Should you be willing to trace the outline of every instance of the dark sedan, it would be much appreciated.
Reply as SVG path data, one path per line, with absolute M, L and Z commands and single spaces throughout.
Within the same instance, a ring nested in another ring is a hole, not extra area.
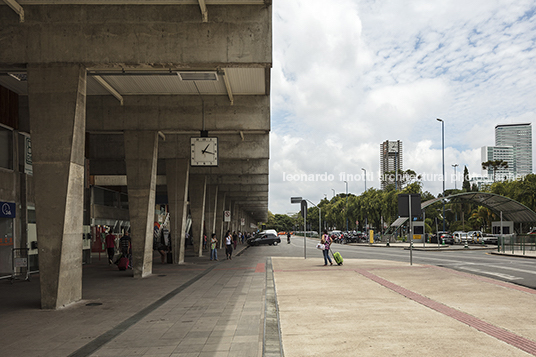
M 451 234 L 447 232 L 443 232 L 441 231 L 436 234 L 432 235 L 430 239 L 430 243 L 438 243 L 438 241 L 437 237 L 439 236 L 439 243 L 444 244 L 450 244 L 450 245 L 454 244 L 454 240 Z
M 281 241 L 280 237 L 272 233 L 262 232 L 257 234 L 253 237 L 247 240 L 247 244 L 251 246 L 265 244 L 272 245 L 276 245 L 280 243 Z

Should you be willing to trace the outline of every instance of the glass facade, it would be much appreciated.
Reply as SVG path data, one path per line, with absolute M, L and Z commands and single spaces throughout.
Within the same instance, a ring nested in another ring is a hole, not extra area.
M 531 123 L 524 123 L 520 124 L 511 124 L 497 125 L 495 128 L 495 146 L 509 146 L 513 147 L 513 171 L 514 175 L 521 176 L 532 173 L 532 128 Z

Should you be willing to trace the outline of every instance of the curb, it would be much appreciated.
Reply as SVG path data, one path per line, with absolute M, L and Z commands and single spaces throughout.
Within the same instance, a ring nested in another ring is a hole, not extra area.
M 531 256 L 515 254 L 506 253 L 494 252 L 490 252 L 490 254 L 502 256 L 514 257 L 523 258 L 532 259 L 536 259 L 536 256 Z

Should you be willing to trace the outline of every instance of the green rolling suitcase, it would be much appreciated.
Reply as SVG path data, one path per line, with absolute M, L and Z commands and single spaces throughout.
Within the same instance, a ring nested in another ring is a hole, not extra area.
M 332 251 L 332 254 L 335 261 L 338 265 L 342 265 L 343 263 L 343 259 L 340 253 L 338 252 L 333 253 Z

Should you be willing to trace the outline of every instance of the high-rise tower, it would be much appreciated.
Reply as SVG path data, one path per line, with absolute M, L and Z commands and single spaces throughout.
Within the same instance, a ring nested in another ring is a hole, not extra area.
M 402 143 L 400 140 L 392 141 L 387 140 L 380 145 L 380 159 L 381 181 L 381 186 L 384 190 L 388 185 L 393 184 L 400 190 L 400 183 L 395 174 L 399 172 L 399 170 L 403 170 L 403 158 Z

